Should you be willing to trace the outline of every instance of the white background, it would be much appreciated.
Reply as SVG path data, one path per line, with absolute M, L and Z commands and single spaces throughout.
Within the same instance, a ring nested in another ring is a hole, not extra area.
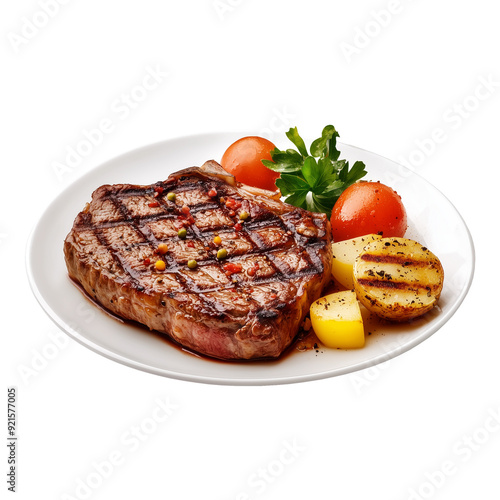
M 2 75 L 0 96 L 1 152 L 0 242 L 2 334 L 2 391 L 14 384 L 18 389 L 18 499 L 123 498 L 234 500 L 238 499 L 440 499 L 499 498 L 500 427 L 490 417 L 500 411 L 497 304 L 493 286 L 497 279 L 498 150 L 500 86 L 498 15 L 491 0 L 462 1 L 400 0 L 327 1 L 201 0 L 81 1 L 47 2 L 51 17 L 43 14 L 40 1 L 3 2 L 0 14 Z M 386 364 L 356 374 L 309 383 L 263 387 L 226 387 L 183 382 L 149 375 L 105 359 L 60 334 L 30 292 L 24 264 L 25 244 L 39 214 L 68 184 L 103 161 L 140 146 L 171 137 L 217 131 L 264 133 L 282 142 L 286 127 L 297 125 L 309 144 L 329 122 L 337 127 L 343 141 L 408 164 L 450 198 L 465 219 L 474 238 L 477 253 L 476 274 L 469 295 L 450 322 L 423 344 Z M 57 175 L 54 168 L 104 117 L 112 120 L 113 128 L 72 171 Z M 149 66 L 169 74 L 129 112 L 115 102 L 142 82 Z M 166 421 L 152 425 L 159 397 L 177 407 Z M 130 439 L 135 428 L 144 425 L 144 441 Z M 0 471 L 7 471 L 7 449 L 2 446 Z M 441 129 L 440 144 L 429 144 L 435 129 Z M 2 427 L 6 427 L 6 403 L 2 403 Z M 2 473 L 2 494 L 8 486 Z M 112 469 L 103 462 L 116 459 Z

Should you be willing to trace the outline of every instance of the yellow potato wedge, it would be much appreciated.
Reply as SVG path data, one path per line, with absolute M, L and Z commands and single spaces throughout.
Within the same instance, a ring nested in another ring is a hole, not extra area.
M 356 258 L 353 271 L 354 287 L 359 301 L 368 309 L 382 318 L 398 321 L 405 321 L 419 316 L 431 310 L 439 299 L 443 286 L 444 272 L 440 261 L 433 253 L 416 241 L 404 238 L 383 238 L 367 245 Z
M 348 289 L 354 289 L 353 272 L 353 267 L 356 258 L 366 245 L 371 242 L 382 238 L 382 236 L 377 234 L 370 234 L 368 235 L 359 237 L 334 243 L 332 245 L 332 252 L 333 256 L 332 265 L 332 276 L 339 284 Z
M 319 340 L 327 347 L 344 349 L 357 348 L 363 347 L 365 342 L 363 323 L 359 304 L 354 291 L 348 290 L 339 292 L 324 296 L 312 304 L 310 310 L 311 323 L 314 331 Z

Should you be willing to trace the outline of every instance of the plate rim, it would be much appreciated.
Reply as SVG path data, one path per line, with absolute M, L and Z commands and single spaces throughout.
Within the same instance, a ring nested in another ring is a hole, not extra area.
M 418 177 L 438 192 L 447 202 L 461 221 L 470 247 L 471 259 L 469 263 L 470 272 L 460 294 L 450 308 L 439 316 L 425 333 L 390 350 L 390 351 L 352 365 L 321 372 L 299 375 L 268 378 L 246 378 L 199 375 L 174 371 L 149 365 L 129 358 L 95 343 L 77 331 L 59 317 L 40 291 L 35 278 L 32 263 L 33 245 L 37 230 L 45 216 L 69 190 L 86 178 L 104 169 L 110 164 L 149 149 L 164 147 L 169 143 L 186 140 L 206 139 L 210 137 L 235 136 L 241 132 L 233 131 L 225 132 L 221 131 L 177 136 L 140 146 L 108 159 L 74 179 L 67 185 L 46 205 L 33 226 L 26 242 L 25 259 L 25 266 L 30 288 L 41 308 L 56 325 L 60 329 L 74 340 L 94 352 L 108 359 L 138 370 L 155 375 L 183 381 L 208 384 L 235 386 L 257 386 L 278 385 L 307 382 L 331 378 L 356 372 L 392 359 L 412 349 L 434 334 L 447 323 L 460 307 L 468 293 L 474 278 L 476 262 L 476 253 L 472 235 L 463 217 L 454 205 L 442 191 L 417 172 L 389 158 L 363 148 L 339 141 L 339 147 L 346 146 L 376 156 L 405 170 Z

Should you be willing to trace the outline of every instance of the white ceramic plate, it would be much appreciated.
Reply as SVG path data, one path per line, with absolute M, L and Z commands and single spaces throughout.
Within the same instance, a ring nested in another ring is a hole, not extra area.
M 380 328 L 368 337 L 365 348 L 357 350 L 292 351 L 280 360 L 265 362 L 227 362 L 211 361 L 183 351 L 161 336 L 138 326 L 121 323 L 90 303 L 68 278 L 62 252 L 64 238 L 69 231 L 76 215 L 90 199 L 91 194 L 99 185 L 118 183 L 149 184 L 168 178 L 169 173 L 213 159 L 219 160 L 227 146 L 242 135 L 232 134 L 208 134 L 175 139 L 155 144 L 130 152 L 93 169 L 64 190 L 46 209 L 32 233 L 27 249 L 27 270 L 33 292 L 43 308 L 54 322 L 74 339 L 98 353 L 126 365 L 152 373 L 173 378 L 206 383 L 246 385 L 280 384 L 313 380 L 345 374 L 383 362 L 408 350 L 426 339 L 446 323 L 458 308 L 469 289 L 474 269 L 474 248 L 467 227 L 453 205 L 434 187 L 413 172 L 387 159 L 355 147 L 339 144 L 342 155 L 352 161 L 361 160 L 366 163 L 368 174 L 365 180 L 379 180 L 392 186 L 402 196 L 408 213 L 410 227 L 407 236 L 416 239 L 429 248 L 441 259 L 445 272 L 445 282 L 439 306 L 422 318 L 410 324 L 396 324 Z

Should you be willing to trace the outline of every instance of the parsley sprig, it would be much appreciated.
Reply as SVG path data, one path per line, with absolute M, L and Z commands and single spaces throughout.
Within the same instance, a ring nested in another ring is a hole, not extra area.
M 336 145 L 336 140 L 339 135 L 333 125 L 328 125 L 323 129 L 321 137 L 312 142 L 309 153 L 296 127 L 289 130 L 286 134 L 289 140 L 296 146 L 297 150 L 289 149 L 282 151 L 277 148 L 271 151 L 272 161 L 261 160 L 265 166 L 281 174 L 276 183 L 287 203 L 312 211 L 326 213 L 329 217 L 333 207 L 342 192 L 349 186 L 366 175 L 365 164 L 357 160 L 350 169 L 347 159 L 339 159 L 340 153 Z

